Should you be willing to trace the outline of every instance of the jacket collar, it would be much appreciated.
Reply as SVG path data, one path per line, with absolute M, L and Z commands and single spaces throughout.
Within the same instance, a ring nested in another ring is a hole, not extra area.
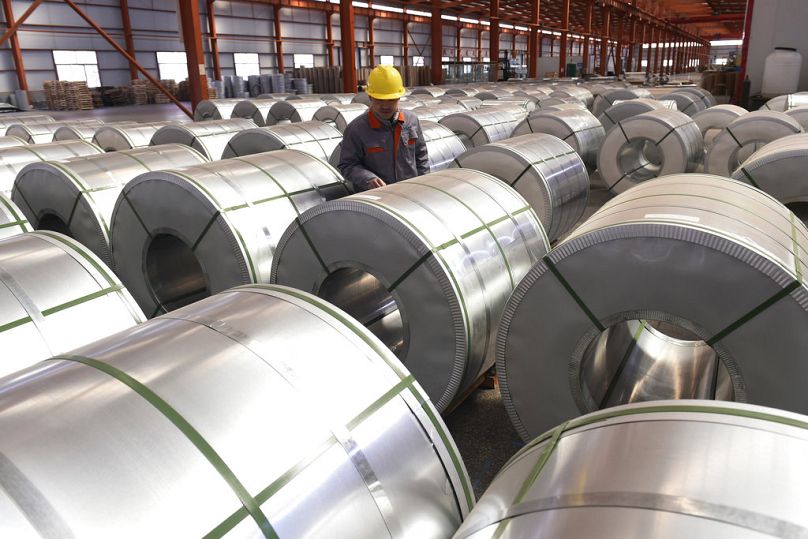
M 372 111 L 368 111 L 369 124 L 371 128 L 378 129 L 382 127 L 382 123 Z M 395 118 L 397 122 L 402 123 L 406 120 L 402 111 L 397 111 Z

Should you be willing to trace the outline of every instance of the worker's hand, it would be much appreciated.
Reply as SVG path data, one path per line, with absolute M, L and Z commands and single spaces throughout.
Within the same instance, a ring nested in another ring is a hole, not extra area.
M 387 184 L 384 181 L 379 178 L 372 178 L 368 183 L 368 188 L 371 189 L 380 188 L 378 187 L 383 187 Z

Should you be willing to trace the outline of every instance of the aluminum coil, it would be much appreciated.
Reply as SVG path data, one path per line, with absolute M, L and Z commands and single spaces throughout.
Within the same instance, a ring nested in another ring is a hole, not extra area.
M 226 120 L 215 120 L 182 125 L 171 125 L 165 126 L 156 132 L 151 139 L 151 145 L 182 144 L 192 147 L 210 160 L 222 159 L 233 137 L 246 130 L 257 127 L 251 120 L 240 118 L 231 118 Z
M 283 124 L 246 130 L 239 133 L 232 138 L 223 155 L 224 159 L 283 149 L 293 149 L 301 151 L 318 158 L 328 161 L 342 141 L 342 134 L 336 127 L 320 121 L 309 121 L 292 124 Z
M 446 91 L 444 88 L 436 86 L 422 86 L 413 88 L 410 95 L 427 95 L 431 97 L 438 98 L 442 96 Z
M 111 244 L 116 270 L 148 317 L 164 313 L 240 284 L 268 282 L 275 247 L 286 227 L 302 212 L 325 201 L 347 195 L 348 187 L 335 169 L 321 160 L 295 150 L 279 150 L 271 152 L 179 169 L 144 173 L 128 183 L 116 203 L 111 220 Z
M 475 110 L 482 105 L 482 101 L 476 98 L 471 96 L 467 97 L 454 95 L 448 95 L 441 98 L 441 104 L 450 104 L 455 103 L 460 105 L 466 110 Z
M 664 398 L 712 398 L 759 404 L 802 413 L 808 411 L 801 382 L 808 376 L 808 364 L 795 360 L 808 345 L 808 333 L 802 330 L 808 322 L 808 291 L 802 280 L 808 260 L 808 231 L 789 210 L 765 193 L 743 183 L 707 174 L 672 175 L 638 185 L 608 202 L 531 270 L 513 293 L 503 316 L 497 342 L 497 365 L 504 401 L 517 431 L 527 440 L 584 412 L 615 404 Z M 610 332 L 631 319 L 654 324 L 679 345 L 651 347 L 631 361 L 633 337 L 612 339 Z M 682 347 L 711 346 L 716 358 L 704 365 L 699 354 L 683 355 Z
M 234 109 L 237 104 L 244 100 L 236 97 L 229 99 L 223 99 L 203 100 L 198 103 L 194 112 L 194 121 L 218 120 L 229 119 L 232 115 Z
M 420 121 L 429 121 L 438 122 L 443 118 L 451 114 L 460 113 L 467 111 L 465 107 L 459 104 L 451 104 L 445 103 L 437 106 L 421 107 L 413 108 L 411 112 L 415 113 Z
M 734 120 L 748 113 L 746 109 L 735 105 L 723 104 L 698 112 L 692 116 L 702 134 L 705 144 L 705 150 L 709 149 L 720 132 Z
M 750 153 L 750 149 L 756 150 L 763 145 L 786 136 L 803 132 L 802 127 L 792 118 L 781 112 L 769 111 L 755 111 L 743 115 L 727 125 L 715 139 L 706 156 L 704 169 L 706 173 L 729 177 Z
M 0 239 L 2 239 L 33 230 L 21 211 L 6 195 L 0 193 Z
M 673 92 L 686 93 L 691 94 L 695 96 L 704 103 L 704 107 L 707 108 L 713 107 L 718 105 L 717 101 L 711 92 L 699 87 L 681 87 L 673 90 Z
M 91 251 L 108 265 L 113 265 L 111 251 L 109 226 L 116 201 L 126 183 L 142 173 L 158 170 L 190 166 L 207 162 L 206 158 L 188 146 L 173 144 L 71 158 L 63 161 L 48 161 L 29 164 L 17 175 L 11 199 L 19 206 L 26 217 L 35 228 L 60 232 L 74 238 Z
M 305 212 L 289 226 L 278 244 L 272 267 L 272 282 L 314 292 L 348 312 L 383 340 L 406 365 L 442 412 L 493 364 L 493 335 L 505 301 L 526 270 L 549 249 L 547 238 L 533 210 L 515 190 L 487 174 L 467 169 L 447 169 L 325 204 Z
M 18 124 L 55 122 L 55 120 L 52 116 L 36 113 L 14 113 L 12 114 L 3 114 L 0 118 L 0 129 L 4 130 L 13 125 Z
M 494 108 L 482 108 L 478 110 L 452 114 L 441 119 L 439 123 L 447 127 L 459 136 L 466 149 L 508 138 L 512 136 L 514 130 L 522 118 L 506 110 L 498 110 Z
M 27 164 L 40 161 L 62 160 L 77 156 L 91 155 L 102 153 L 101 149 L 92 143 L 80 140 L 57 142 L 15 147 L 0 149 L 0 194 L 10 195 L 17 175 Z
M 773 98 L 766 102 L 759 110 L 770 110 L 780 112 L 784 112 L 793 108 L 808 105 L 808 92 L 796 92 L 798 93 L 784 95 Z
M 319 98 L 326 103 L 331 104 L 350 104 L 353 102 L 353 98 L 357 95 L 354 93 L 340 93 L 336 94 L 324 94 Z
M 579 86 L 563 86 L 548 94 L 552 97 L 567 97 L 576 99 L 584 103 L 587 107 L 591 107 L 594 102 L 594 95 L 590 91 L 583 87 Z
M 607 132 L 619 122 L 632 117 L 654 110 L 677 110 L 677 105 L 675 101 L 661 101 L 654 99 L 641 98 L 624 101 L 618 101 L 613 105 L 604 111 L 598 118 L 605 130 Z
M 75 241 L 57 233 L 41 231 L 13 236 L 0 241 L 0 349 L 4 350 L 0 363 L 0 378 L 59 353 L 65 352 L 134 326 L 146 319 L 116 276 L 95 256 Z M 4 535 L 9 533 L 5 517 L 3 523 Z M 4 431 L 1 438 L 8 439 L 10 432 Z M 0 514 L 9 514 L 0 509 Z
M 501 88 L 496 88 L 482 91 L 474 95 L 474 97 L 483 101 L 490 100 L 496 100 L 501 98 L 508 97 L 512 96 L 511 92 Z
M 791 117 L 800 124 L 804 131 L 808 131 L 808 105 L 804 106 L 799 106 L 788 110 L 784 113 Z
M 265 126 L 271 107 L 281 100 L 275 99 L 253 99 L 249 100 L 242 100 L 234 106 L 231 114 L 231 118 L 241 118 L 248 119 L 260 127 Z
M 366 106 L 358 103 L 350 104 L 335 104 L 322 107 L 315 112 L 313 120 L 332 124 L 342 134 L 352 121 L 361 116 L 369 109 Z
M 513 136 L 517 136 L 530 133 L 542 133 L 552 135 L 568 143 L 580 155 L 587 167 L 593 170 L 597 162 L 597 153 L 604 140 L 604 128 L 595 116 L 585 110 L 572 110 L 546 111 L 540 111 L 533 114 L 521 122 L 514 130 Z
M 53 142 L 54 133 L 61 127 L 76 124 L 102 126 L 103 122 L 99 120 L 74 120 L 70 123 L 62 122 L 33 123 L 12 125 L 6 129 L 5 135 L 19 138 L 29 144 L 40 144 Z
M 540 134 L 526 134 L 471 149 L 457 158 L 457 163 L 460 167 L 477 170 L 491 174 L 517 190 L 535 211 L 551 243 L 570 230 L 585 213 L 589 197 L 589 177 L 585 165 L 576 151 L 568 144 L 552 135 Z
M 17 137 L 13 136 L 0 136 L 0 149 L 15 147 L 24 146 L 28 144 L 27 142 Z
M 281 92 L 275 93 L 267 93 L 259 94 L 255 99 L 262 100 L 266 99 L 279 100 L 286 100 L 289 98 L 294 96 L 294 94 Z
M 474 503 L 468 476 L 445 424 L 408 371 L 360 325 L 317 298 L 283 287 L 242 287 L 67 354 L 63 354 L 7 379 L 0 402 L 0 427 L 5 489 L 0 492 L 0 514 L 4 514 L 3 529 L 9 536 L 96 537 L 347 537 L 361 539 L 409 537 L 450 538 Z
M 182 125 L 178 122 L 159 122 L 143 123 L 128 125 L 112 125 L 100 126 L 96 131 L 93 137 L 92 142 L 108 152 L 148 147 L 152 138 L 162 127 L 173 125 Z
M 592 107 L 592 112 L 597 118 L 607 109 L 613 105 L 615 101 L 623 101 L 641 98 L 645 98 L 654 99 L 653 95 L 645 89 L 634 88 L 630 89 L 609 89 L 596 94 L 594 90 L 590 88 L 590 90 L 595 96 Z
M 664 95 L 659 98 L 661 100 L 671 100 L 676 102 L 678 111 L 692 117 L 697 113 L 706 110 L 707 107 L 700 97 L 690 93 L 680 92 L 674 92 Z
M 481 107 L 513 108 L 518 110 L 517 114 L 528 114 L 536 110 L 537 106 L 537 102 L 528 98 L 514 97 L 512 96 L 495 100 L 487 100 L 481 102 Z
M 280 123 L 293 123 L 313 120 L 315 113 L 323 106 L 323 102 L 319 100 L 308 99 L 304 100 L 281 101 L 275 104 L 270 108 L 270 112 L 266 119 L 266 125 L 268 126 Z
M 480 90 L 474 87 L 450 87 L 445 89 L 444 96 L 471 97 L 477 94 Z
M 701 134 L 695 122 L 684 113 L 670 110 L 656 110 L 626 119 L 618 123 L 619 129 L 613 129 L 608 132 L 598 152 L 597 165 L 600 176 L 612 193 L 621 193 L 641 183 L 660 176 L 695 171 L 703 158 L 703 142 Z
M 717 403 L 702 400 L 686 404 L 673 401 L 626 406 L 581 417 L 533 440 L 506 464 L 454 537 L 458 539 L 513 538 L 528 539 L 544 537 L 571 539 L 589 537 L 616 539 L 646 535 L 659 539 L 701 538 L 722 539 L 760 539 L 764 537 L 805 537 L 808 533 L 808 519 L 804 510 L 805 488 L 799 478 L 805 467 L 803 456 L 808 449 L 808 417 L 749 404 Z

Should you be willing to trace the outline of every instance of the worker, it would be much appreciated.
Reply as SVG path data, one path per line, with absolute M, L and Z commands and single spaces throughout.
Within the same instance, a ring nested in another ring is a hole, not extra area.
M 345 179 L 351 183 L 357 192 L 369 190 L 428 173 L 429 169 L 427 147 L 417 116 L 412 112 L 398 110 L 398 104 L 405 91 L 400 73 L 393 66 L 383 65 L 375 68 L 368 77 L 367 92 L 371 100 L 369 110 L 352 121 L 344 131 L 340 159 L 338 167 Z

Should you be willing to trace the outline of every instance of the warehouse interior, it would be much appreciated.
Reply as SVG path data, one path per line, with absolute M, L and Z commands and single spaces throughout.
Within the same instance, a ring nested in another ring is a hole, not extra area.
M 808 537 L 804 470 L 808 445 L 808 362 L 808 152 L 808 1 L 799 0 L 176 0 L 4 0 L 0 36 L 0 537 L 413 538 L 717 538 Z

